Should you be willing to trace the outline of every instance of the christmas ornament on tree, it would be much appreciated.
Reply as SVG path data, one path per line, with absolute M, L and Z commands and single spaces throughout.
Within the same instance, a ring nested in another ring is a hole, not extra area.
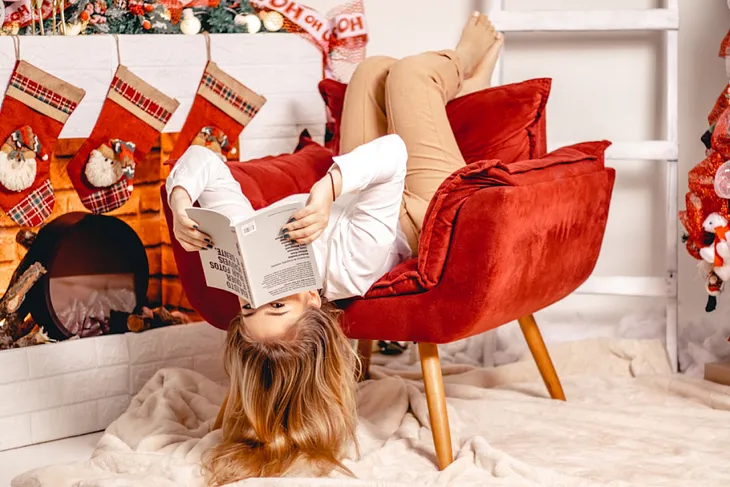
M 44 222 L 51 213 L 55 204 L 55 195 L 49 178 L 51 162 L 47 152 L 53 148 L 64 125 L 85 95 L 84 91 L 49 74 L 24 61 L 19 61 L 11 76 L 0 112 L 0 141 L 2 148 L 0 158 L 0 206 L 14 222 L 23 226 L 34 227 Z M 19 59 L 19 41 L 16 41 L 16 54 Z
M 247 33 L 257 33 L 261 30 L 262 24 L 261 20 L 258 16 L 254 14 L 250 14 L 244 15 L 238 14 L 234 19 L 234 24 L 245 27 Z
M 263 25 L 266 30 L 270 32 L 275 32 L 281 30 L 284 25 L 284 17 L 278 12 L 274 11 L 270 11 L 265 13 L 262 20 Z
M 201 22 L 195 15 L 194 11 L 189 8 L 182 10 L 182 19 L 180 23 L 180 29 L 183 34 L 190 35 L 194 35 L 199 33 L 201 29 Z
M 129 71 L 126 67 L 120 66 L 114 76 L 100 115 L 91 133 L 67 167 L 70 179 L 84 206 L 93 213 L 98 214 L 111 211 L 123 205 L 129 198 L 133 189 L 132 183 L 137 165 L 145 163 L 146 155 L 178 106 L 178 102 L 160 92 Z
M 717 195 L 722 198 L 726 199 L 730 199 L 730 161 L 726 161 L 720 166 L 715 174 L 714 181 L 714 188 Z
M 86 28 L 85 25 L 79 22 L 71 24 L 66 24 L 64 31 L 64 35 L 69 36 L 76 36 L 80 34 Z

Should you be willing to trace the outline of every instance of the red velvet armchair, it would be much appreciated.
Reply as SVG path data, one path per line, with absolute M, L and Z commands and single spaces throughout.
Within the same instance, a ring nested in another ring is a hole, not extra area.
M 603 154 L 609 142 L 591 142 L 563 148 L 536 159 L 505 164 L 497 160 L 475 162 L 458 171 L 443 183 L 430 205 L 424 222 L 418 257 L 402 263 L 376 283 L 364 298 L 339 303 L 345 312 L 343 327 L 350 338 L 361 340 L 359 348 L 367 369 L 373 339 L 412 341 L 418 343 L 435 447 L 440 469 L 453 461 L 446 405 L 437 345 L 472 336 L 517 319 L 552 398 L 565 400 L 563 392 L 532 313 L 564 298 L 587 279 L 596 264 L 605 229 L 615 174 L 613 169 L 605 168 Z M 328 169 L 332 159 L 313 158 L 309 163 L 293 163 L 284 156 L 251 163 L 232 163 L 232 171 L 256 208 L 270 203 L 294 192 L 305 192 Z M 239 309 L 234 295 L 206 287 L 198 254 L 186 252 L 172 239 L 181 282 L 191 303 L 206 321 L 224 329 Z M 169 210 L 165 204 L 166 218 L 171 222 Z M 311 147 L 313 152 L 326 149 Z

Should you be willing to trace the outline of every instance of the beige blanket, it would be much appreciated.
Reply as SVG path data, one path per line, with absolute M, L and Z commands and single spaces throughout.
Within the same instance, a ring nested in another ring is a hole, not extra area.
M 625 340 L 595 340 L 553 346 L 551 350 L 569 399 L 564 403 L 550 400 L 530 359 L 489 370 L 460 365 L 445 365 L 449 412 L 456 461 L 442 473 L 437 470 L 423 389 L 417 371 L 401 366 L 396 377 L 393 367 L 373 366 L 374 380 L 361 384 L 359 435 L 362 457 L 345 462 L 358 477 L 258 479 L 240 482 L 235 486 L 430 486 L 434 485 L 515 487 L 520 486 L 730 486 L 730 388 L 670 375 L 663 348 L 658 342 Z M 13 480 L 13 487 L 49 486 L 58 487 L 121 487 L 204 486 L 198 461 L 204 451 L 219 440 L 219 432 L 208 432 L 224 394 L 224 389 L 196 373 L 179 369 L 160 370 L 134 399 L 128 411 L 107 429 L 90 460 L 70 465 L 47 467 L 27 473 Z

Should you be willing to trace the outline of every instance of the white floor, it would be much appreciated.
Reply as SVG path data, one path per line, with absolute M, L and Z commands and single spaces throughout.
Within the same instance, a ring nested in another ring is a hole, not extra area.
M 38 467 L 54 464 L 84 460 L 88 459 L 102 433 L 100 432 L 81 436 L 0 452 L 0 486 L 10 486 L 12 479 L 19 474 Z

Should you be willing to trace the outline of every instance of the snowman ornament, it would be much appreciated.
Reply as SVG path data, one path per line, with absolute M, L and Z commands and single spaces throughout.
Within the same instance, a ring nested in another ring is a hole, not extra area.
M 727 239 L 730 235 L 730 228 L 728 225 L 728 220 L 718 213 L 712 213 L 703 221 L 703 229 L 707 232 L 715 235 L 714 241 L 710 246 L 700 249 L 700 255 L 704 261 L 712 265 L 714 273 L 723 281 L 730 281 L 730 246 Z

